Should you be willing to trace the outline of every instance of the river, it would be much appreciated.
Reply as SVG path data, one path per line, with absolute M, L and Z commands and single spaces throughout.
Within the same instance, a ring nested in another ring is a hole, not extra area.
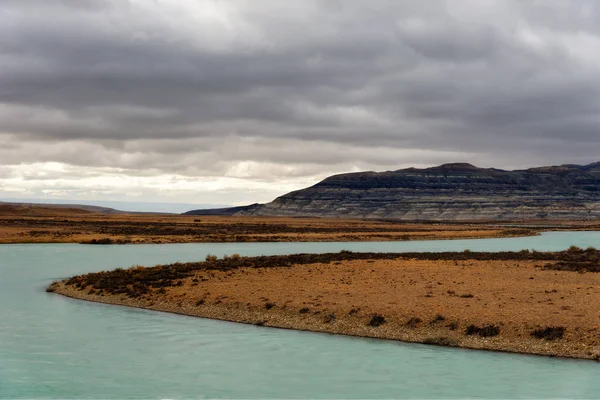
M 353 243 L 247 243 L 99 246 L 67 244 L 0 245 L 0 398 L 84 398 L 107 399 L 132 398 L 435 398 L 596 398 L 600 392 L 600 364 L 593 362 L 477 351 L 291 331 L 216 321 L 79 301 L 48 293 L 43 290 L 52 280 L 92 271 L 171 262 L 203 260 L 207 253 L 220 255 L 238 253 L 242 255 L 285 254 L 302 252 L 369 251 L 445 251 L 456 250 L 489 251 L 530 249 L 559 250 L 575 245 L 583 247 L 600 245 L 600 232 L 554 232 L 527 238 L 433 241 Z

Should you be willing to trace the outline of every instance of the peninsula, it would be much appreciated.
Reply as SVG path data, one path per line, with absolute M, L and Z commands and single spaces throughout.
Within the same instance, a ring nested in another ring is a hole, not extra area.
M 209 255 L 204 262 L 132 268 L 85 274 L 54 283 L 46 290 L 79 299 L 265 326 L 424 343 L 437 345 L 600 360 L 600 331 L 598 326 L 600 297 L 600 251 L 590 248 L 585 250 L 573 247 L 566 251 L 551 253 L 529 251 L 489 253 L 466 252 L 448 253 L 361 253 L 302 254 L 283 256 L 242 257 L 234 255 L 220 259 Z

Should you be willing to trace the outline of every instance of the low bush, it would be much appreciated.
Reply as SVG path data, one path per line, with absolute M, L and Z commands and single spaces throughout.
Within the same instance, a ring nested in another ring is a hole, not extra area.
M 446 327 L 453 331 L 458 329 L 459 326 L 457 322 L 450 322 L 450 323 L 446 325 Z
M 378 327 L 386 323 L 385 317 L 379 314 L 374 314 L 368 324 L 368 326 L 373 327 Z
M 407 327 L 414 328 L 420 323 L 423 321 L 419 318 L 417 317 L 411 317 L 405 324 Z
M 432 338 L 427 338 L 422 342 L 425 344 L 444 346 L 455 346 L 459 343 L 454 339 L 446 337 L 430 337 Z
M 115 244 L 115 242 L 109 238 L 103 238 L 101 239 L 92 239 L 88 241 L 83 241 L 79 244 L 83 244 L 102 245 L 106 245 Z
M 562 339 L 566 330 L 566 327 L 545 327 L 547 328 L 542 328 L 532 331 L 531 335 L 539 339 L 553 340 Z
M 325 316 L 323 322 L 328 324 L 334 322 L 336 318 L 335 316 L 336 315 L 332 313 Z
M 500 327 L 493 325 L 487 325 L 482 327 L 478 327 L 474 325 L 469 325 L 464 333 L 467 335 L 478 335 L 482 337 L 491 337 L 499 335 L 500 331 Z
M 446 318 L 442 315 L 441 314 L 437 314 L 431 321 L 430 323 L 433 324 L 440 322 L 445 321 Z

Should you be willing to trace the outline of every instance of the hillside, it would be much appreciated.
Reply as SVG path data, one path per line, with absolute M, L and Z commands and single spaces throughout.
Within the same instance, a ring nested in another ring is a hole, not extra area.
M 479 168 L 467 163 L 454 163 L 423 169 L 410 168 L 395 171 L 350 173 L 331 176 L 311 187 L 286 194 L 269 203 L 240 210 L 231 210 L 231 215 L 343 217 L 412 220 L 489 220 L 564 219 L 576 220 L 595 219 L 600 217 L 600 164 L 551 166 L 511 171 L 492 168 Z
M 0 202 L 0 215 L 15 216 L 58 216 L 81 215 L 85 215 L 94 213 L 107 214 L 116 214 L 121 212 L 110 208 L 84 205 L 62 204 L 23 203 Z

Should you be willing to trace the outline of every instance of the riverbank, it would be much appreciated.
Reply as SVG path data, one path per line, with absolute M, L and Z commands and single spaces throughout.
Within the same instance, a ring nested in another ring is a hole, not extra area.
M 590 359 L 600 359 L 600 336 L 597 305 L 600 301 L 600 274 L 593 272 L 597 265 L 598 252 L 574 250 L 560 253 L 417 253 L 408 255 L 379 253 L 367 254 L 345 252 L 325 255 L 281 256 L 247 258 L 234 256 L 221 260 L 146 268 L 139 267 L 74 277 L 51 285 L 50 291 L 78 299 L 265 326 L 487 350 Z
M 60 215 L 18 215 L 8 214 L 0 215 L 0 243 L 8 244 L 27 243 L 132 244 L 250 242 L 310 242 L 397 241 L 446 239 L 469 239 L 531 236 L 548 229 L 541 226 L 538 230 L 535 226 L 521 227 L 490 225 L 483 223 L 410 223 L 398 221 L 383 221 L 316 218 L 195 216 L 156 214 L 116 214 L 112 215 L 88 213 L 78 214 L 62 210 Z

